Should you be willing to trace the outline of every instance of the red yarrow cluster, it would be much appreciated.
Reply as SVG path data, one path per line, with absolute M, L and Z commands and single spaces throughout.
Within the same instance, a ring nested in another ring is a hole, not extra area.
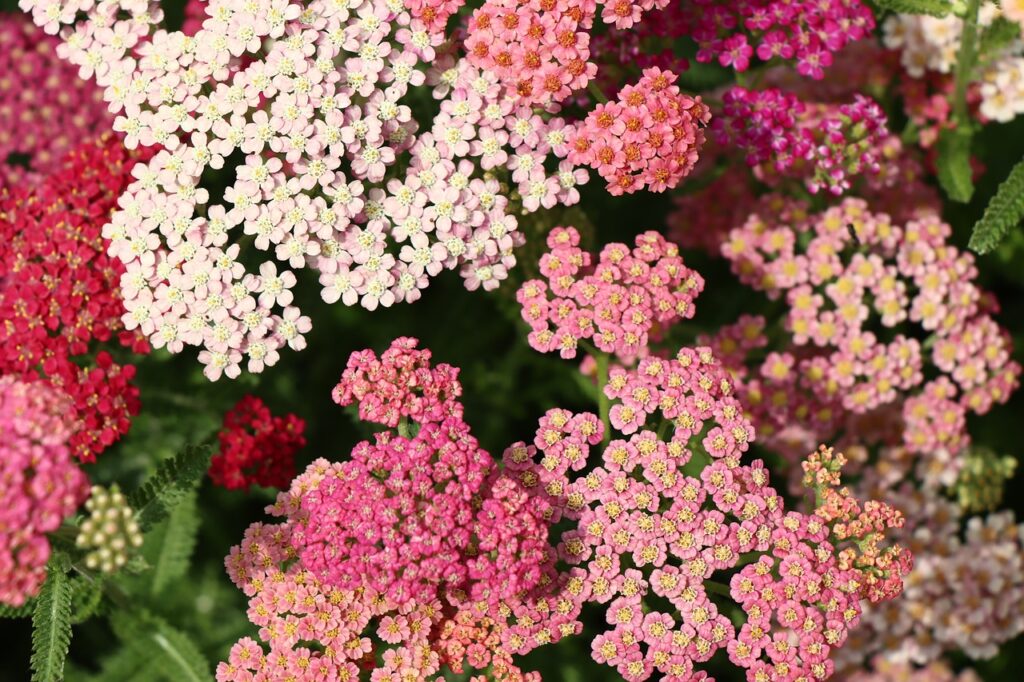
M 101 88 L 78 77 L 76 67 L 58 57 L 56 49 L 59 42 L 55 37 L 47 35 L 21 13 L 0 13 L 0 149 L 0 190 L 38 181 L 59 167 L 65 155 L 80 141 L 111 127 L 113 120 L 103 101 Z
M 640 80 L 634 85 L 626 86 L 618 93 L 616 101 L 599 104 L 571 134 L 568 141 L 571 150 L 568 158 L 573 163 L 592 167 L 606 180 L 609 193 L 615 195 L 634 192 L 640 189 L 659 192 L 676 187 L 692 170 L 705 139 L 704 130 L 711 118 L 710 110 L 699 98 L 680 93 L 676 74 L 654 67 L 645 70 Z
M 89 489 L 86 477 L 73 460 L 67 441 L 73 430 L 67 419 L 69 408 L 67 398 L 42 382 L 25 383 L 10 377 L 0 377 L 0 499 L 4 500 L 0 508 L 0 603 L 18 607 L 37 592 L 46 578 L 46 564 L 50 555 L 50 545 L 46 534 L 55 530 L 87 498 Z
M 541 257 L 540 268 L 547 281 L 529 280 L 516 293 L 522 316 L 532 329 L 529 338 L 530 346 L 541 352 L 559 352 L 563 358 L 575 358 L 580 342 L 589 341 L 599 350 L 627 359 L 640 355 L 665 327 L 680 319 L 692 318 L 694 311 L 693 302 L 703 289 L 704 281 L 698 274 L 684 265 L 677 247 L 652 230 L 639 235 L 632 250 L 626 244 L 612 243 L 603 248 L 595 264 L 591 254 L 580 248 L 580 235 L 574 227 L 557 227 L 548 235 L 547 244 L 550 250 Z
M 852 103 L 838 105 L 805 103 L 794 94 L 773 88 L 755 91 L 734 86 L 724 94 L 722 114 L 716 119 L 715 132 L 720 142 L 738 147 L 746 154 L 747 163 L 769 182 L 782 177 L 794 177 L 802 180 L 813 194 L 823 189 L 839 195 L 849 189 L 851 178 L 862 174 L 871 176 L 880 174 L 885 148 L 891 137 L 887 128 L 887 118 L 876 102 L 862 95 L 855 95 Z
M 307 443 L 304 435 L 305 421 L 291 413 L 284 416 L 274 416 L 260 398 L 247 394 L 224 417 L 223 429 L 218 434 L 220 446 L 219 453 L 212 458 L 209 473 L 214 484 L 230 489 L 247 489 L 252 485 L 281 488 L 286 487 L 295 475 L 295 454 Z
M 139 411 L 138 390 L 131 382 L 136 370 L 132 365 L 120 365 L 107 350 L 120 345 L 140 354 L 150 350 L 142 336 L 126 332 L 122 322 L 124 311 L 118 283 L 124 268 L 117 259 L 108 258 L 101 231 L 120 194 L 131 179 L 132 168 L 142 155 L 127 152 L 116 138 L 109 135 L 79 147 L 65 158 L 59 169 L 32 188 L 0 189 L 0 321 L 0 373 L 45 381 L 71 397 L 71 420 L 77 424 L 69 442 L 77 458 L 89 462 L 128 431 L 131 417 Z

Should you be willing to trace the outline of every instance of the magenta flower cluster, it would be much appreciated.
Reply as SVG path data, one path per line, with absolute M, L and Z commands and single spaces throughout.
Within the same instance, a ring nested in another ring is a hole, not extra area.
M 0 382 L 0 497 L 4 502 L 0 511 L 0 604 L 19 606 L 36 594 L 46 578 L 46 566 L 51 550 L 47 533 L 55 531 L 64 519 L 75 511 L 89 494 L 89 485 L 85 475 L 77 466 L 68 443 L 75 426 L 65 420 L 70 407 L 66 398 L 43 382 L 23 382 L 11 377 L 1 377 Z
M 563 358 L 574 358 L 581 342 L 589 342 L 599 350 L 626 359 L 640 355 L 663 326 L 694 316 L 693 302 L 703 289 L 704 281 L 698 274 L 684 265 L 677 248 L 653 230 L 637 236 L 634 249 L 620 243 L 607 244 L 596 261 L 580 247 L 580 233 L 573 227 L 560 227 L 552 230 L 547 239 L 549 250 L 540 260 L 540 269 L 547 281 L 531 280 L 524 283 L 517 294 L 523 318 L 530 326 L 529 344 L 540 352 L 559 352 Z
M 734 86 L 724 94 L 722 114 L 716 120 L 715 132 L 720 141 L 736 146 L 746 154 L 746 160 L 768 183 L 779 177 L 795 177 L 802 180 L 812 193 L 825 189 L 833 194 L 840 194 L 849 189 L 851 178 L 860 175 L 875 176 L 880 173 L 886 145 L 890 138 L 885 114 L 876 102 L 862 95 L 856 95 L 852 103 L 838 105 L 804 103 L 796 95 L 777 89 L 750 90 Z

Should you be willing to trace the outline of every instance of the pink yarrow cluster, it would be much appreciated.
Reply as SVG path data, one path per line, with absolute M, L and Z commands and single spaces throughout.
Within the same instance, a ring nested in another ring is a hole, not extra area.
M 500 474 L 493 459 L 472 436 L 456 401 L 461 392 L 454 369 L 445 365 L 429 368 L 430 352 L 417 349 L 415 339 L 397 339 L 378 361 L 369 350 L 354 354 L 334 396 L 342 406 L 361 400 L 360 414 L 369 420 L 390 424 L 399 418 L 397 434 L 387 430 L 353 448 L 350 460 L 330 468 L 318 489 L 303 496 L 301 507 L 304 517 L 301 530 L 292 537 L 303 566 L 327 583 L 350 591 L 367 585 L 400 605 L 410 600 L 424 603 L 454 593 L 467 595 L 473 600 L 501 600 L 537 588 L 546 558 L 546 528 L 540 519 L 541 510 L 509 479 Z
M 734 86 L 723 96 L 723 109 L 716 121 L 715 132 L 720 142 L 737 146 L 746 154 L 746 161 L 769 183 L 780 177 L 794 177 L 802 180 L 810 191 L 815 193 L 823 189 L 838 195 L 849 189 L 851 178 L 860 175 L 872 176 L 880 173 L 885 147 L 890 141 L 885 114 L 876 102 L 862 95 L 855 95 L 853 103 L 837 105 L 804 103 L 796 95 L 777 89 L 750 90 Z
M 802 75 L 817 79 L 824 78 L 824 69 L 832 64 L 834 54 L 848 44 L 859 40 L 870 34 L 875 25 L 874 17 L 869 7 L 858 0 L 696 0 L 678 4 L 689 32 L 699 45 L 697 60 L 701 62 L 717 61 L 723 66 L 730 66 L 740 72 L 748 70 L 753 56 L 765 62 L 776 60 L 795 60 L 797 71 Z
M 576 525 L 561 536 L 558 548 L 562 560 L 584 572 L 581 599 L 603 605 L 610 629 L 592 639 L 592 658 L 613 667 L 626 681 L 635 682 L 653 677 L 682 682 L 705 674 L 698 668 L 721 650 L 752 679 L 826 679 L 834 669 L 829 654 L 842 645 L 860 617 L 862 570 L 841 564 L 833 531 L 819 516 L 784 511 L 782 499 L 769 485 L 764 463 L 740 464 L 755 433 L 732 394 L 730 379 L 706 349 L 683 349 L 674 359 L 646 358 L 633 370 L 613 373 L 604 392 L 616 402 L 611 421 L 616 432 L 603 450 L 599 466 L 572 480 L 568 471 L 584 468 L 590 448 L 600 442 L 602 430 L 596 416 L 552 409 L 541 421 L 533 446 L 522 445 L 518 460 L 526 462 L 539 455 L 544 477 L 537 483 Z M 735 626 L 720 602 L 723 596 L 738 604 L 747 620 Z M 725 584 L 716 580 L 715 573 L 739 568 Z M 669 427 L 666 437 L 655 432 L 661 423 Z
M 698 151 L 704 142 L 704 128 L 711 119 L 710 110 L 699 99 L 680 93 L 675 74 L 654 67 L 645 70 L 638 83 L 623 88 L 618 94 L 617 101 L 599 104 L 571 134 L 569 142 L 572 150 L 568 158 L 573 163 L 590 166 L 606 180 L 609 193 L 615 195 L 634 192 L 642 188 L 658 193 L 676 187 L 682 179 L 690 173 L 697 161 Z
M 1018 383 L 1020 368 L 1010 357 L 1010 340 L 992 317 L 995 303 L 974 283 L 977 275 L 973 257 L 949 244 L 952 229 L 935 214 L 924 214 L 902 226 L 894 225 L 887 214 L 872 213 L 864 200 L 849 199 L 826 211 L 787 224 L 766 213 L 752 216 L 743 227 L 735 229 L 722 250 L 744 282 L 775 297 L 784 296 L 789 309 L 785 321 L 794 346 L 769 356 L 762 365 L 760 396 L 780 392 L 766 404 L 778 417 L 772 421 L 795 420 L 793 397 L 808 395 L 822 405 L 822 412 L 803 410 L 803 419 L 823 427 L 845 414 L 866 415 L 891 405 L 902 411 L 902 438 L 907 447 L 918 452 L 944 450 L 955 455 L 970 443 L 964 420 L 967 413 L 985 414 L 994 404 L 1005 402 Z
M 367 351 L 353 355 L 335 396 L 343 404 L 366 400 L 365 418 L 399 425 L 399 434 L 388 431 L 356 446 L 349 461 L 337 464 L 317 459 L 267 511 L 287 519 L 279 526 L 253 525 L 227 559 L 228 573 L 250 598 L 249 615 L 272 650 L 269 655 L 249 637 L 236 643 L 229 659 L 218 667 L 218 680 L 280 680 L 291 674 L 298 680 L 435 679 L 444 670 L 489 669 L 495 680 L 537 680 L 536 673 L 524 674 L 512 662 L 512 656 L 579 632 L 581 575 L 558 573 L 547 537 L 548 525 L 559 520 L 558 512 L 538 485 L 543 469 L 520 458 L 517 446 L 506 451 L 502 469 L 479 447 L 461 418 L 455 370 L 447 366 L 429 367 L 430 354 L 410 339 L 398 339 L 379 359 Z M 588 432 L 600 439 L 600 424 L 592 421 Z
M 75 68 L 57 57 L 58 40 L 46 35 L 22 15 L 5 13 L 0 16 L 0 87 L 0 189 L 37 181 L 58 168 L 63 156 L 82 140 L 109 129 L 113 121 L 103 102 L 102 91 L 94 85 L 77 78 Z
M 547 237 L 549 251 L 541 258 L 540 268 L 547 281 L 529 280 L 516 293 L 523 317 L 532 329 L 528 339 L 531 347 L 541 352 L 559 352 L 563 358 L 575 358 L 580 342 L 590 341 L 598 350 L 627 359 L 640 355 L 663 328 L 680 319 L 688 319 L 694 315 L 693 301 L 703 289 L 704 281 L 698 274 L 684 265 L 677 248 L 654 231 L 638 235 L 633 249 L 619 242 L 604 246 L 595 264 L 591 254 L 580 248 L 580 235 L 574 227 L 557 227 Z
M 598 4 L 593 0 L 487 0 L 470 18 L 465 46 L 469 61 L 481 69 L 494 73 L 509 92 L 514 94 L 520 103 L 528 105 L 538 104 L 549 106 L 563 101 L 573 93 L 586 87 L 598 70 L 591 60 L 590 40 Z M 670 0 L 610 0 L 603 4 L 601 16 L 605 22 L 626 29 L 634 25 L 644 12 L 667 5 Z
M 68 442 L 74 427 L 65 420 L 70 406 L 66 397 L 42 382 L 23 382 L 11 377 L 0 377 L 0 499 L 4 500 L 0 515 L 0 604 L 19 606 L 36 594 L 46 578 L 46 566 L 51 550 L 46 534 L 57 529 L 65 517 L 70 516 L 88 496 L 89 488 L 85 474 L 76 466 Z
M 496 288 L 514 262 L 513 249 L 522 239 L 493 169 L 509 169 L 527 211 L 575 201 L 587 174 L 566 162 L 545 164 L 568 154 L 564 121 L 512 104 L 494 77 L 442 52 L 443 34 L 415 18 L 405 6 L 388 0 L 359 0 L 341 5 L 318 0 L 305 9 L 276 0 L 254 3 L 214 0 L 205 6 L 208 17 L 195 37 L 154 30 L 162 15 L 157 5 L 137 0 L 117 4 L 24 2 L 22 6 L 50 33 L 66 24 L 61 52 L 101 85 L 128 143 L 163 147 L 136 175 L 105 231 L 113 253 L 125 263 L 126 324 L 172 352 L 197 345 L 209 379 L 260 371 L 276 362 L 284 346 L 300 351 L 311 322 L 294 304 L 295 270 L 308 267 L 318 271 L 325 301 L 375 308 L 418 299 L 430 278 L 445 270 L 460 270 L 468 288 Z M 423 84 L 432 85 L 442 110 L 422 132 L 405 98 Z M 205 168 L 219 169 L 238 151 L 244 158 L 219 204 L 200 183 Z M 240 239 L 252 239 L 247 248 L 272 253 L 275 259 L 246 270 Z

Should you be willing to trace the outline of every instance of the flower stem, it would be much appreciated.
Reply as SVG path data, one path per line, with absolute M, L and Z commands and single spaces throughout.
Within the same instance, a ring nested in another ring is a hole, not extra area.
M 704 580 L 704 586 L 708 592 L 712 592 L 726 596 L 731 598 L 731 592 L 729 586 L 721 582 L 710 580 Z
M 610 101 L 593 79 L 588 83 L 588 90 L 593 97 L 600 103 L 606 104 Z
M 967 120 L 968 113 L 967 106 L 967 90 L 973 77 L 977 58 L 978 19 L 980 0 L 967 0 L 967 4 L 956 68 L 955 85 L 952 104 L 954 119 L 958 124 L 964 124 Z
M 598 399 L 599 412 L 604 431 L 603 440 L 603 444 L 607 445 L 611 438 L 610 409 L 610 400 L 604 390 L 608 382 L 609 374 L 609 356 L 607 353 L 599 352 L 594 356 L 597 369 Z

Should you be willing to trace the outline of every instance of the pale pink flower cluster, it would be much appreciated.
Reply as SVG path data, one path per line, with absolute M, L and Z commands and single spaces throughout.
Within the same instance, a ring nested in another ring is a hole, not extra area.
M 964 20 L 952 13 L 942 17 L 893 13 L 883 24 L 883 37 L 885 46 L 898 52 L 902 66 L 909 76 L 919 79 L 936 74 L 952 74 L 957 60 Z M 972 86 L 979 98 L 979 112 L 984 118 L 1001 122 L 1008 122 L 1024 113 L 1024 45 L 1018 40 L 1009 43 L 1000 53 L 988 54 Z M 983 30 L 1001 15 L 1000 9 L 995 2 L 982 2 L 979 14 L 979 23 Z M 1011 21 L 1020 21 L 1022 15 L 1018 7 L 1005 7 L 1003 11 Z
M 645 70 L 637 83 L 626 86 L 618 93 L 617 101 L 600 104 L 574 129 L 569 142 L 572 150 L 568 158 L 571 162 L 592 167 L 607 181 L 607 190 L 613 195 L 632 193 L 642 188 L 658 193 L 676 187 L 692 170 L 697 161 L 698 151 L 704 143 L 704 130 L 711 118 L 710 110 L 701 100 L 681 93 L 675 74 L 653 67 Z
M 652 230 L 638 235 L 633 249 L 619 242 L 604 246 L 595 264 L 591 254 L 579 247 L 580 235 L 574 227 L 555 227 L 546 239 L 549 250 L 540 260 L 540 270 L 547 281 L 531 280 L 524 283 L 517 294 L 522 316 L 532 329 L 529 338 L 530 346 L 541 352 L 559 352 L 563 358 L 574 358 L 580 342 L 591 342 L 598 350 L 616 355 L 625 360 L 642 354 L 650 343 L 658 338 L 661 330 L 678 320 L 691 318 L 695 312 L 693 302 L 703 289 L 704 282 L 700 275 L 685 266 L 676 246 Z
M 936 661 L 924 667 L 918 668 L 910 664 L 893 662 L 879 656 L 872 660 L 869 668 L 860 669 L 844 678 L 849 682 L 982 682 L 977 673 L 969 668 L 955 673 L 946 661 Z
M 276 363 L 285 345 L 300 351 L 312 322 L 293 304 L 297 270 L 308 267 L 318 271 L 325 301 L 375 308 L 418 299 L 430 278 L 445 270 L 459 270 L 469 289 L 497 287 L 515 261 L 513 249 L 522 239 L 494 170 L 510 170 L 526 210 L 574 202 L 587 175 L 564 161 L 552 169 L 545 161 L 567 155 L 565 122 L 512 104 L 494 77 L 443 53 L 443 34 L 414 18 L 400 0 L 314 1 L 304 8 L 283 0 L 214 0 L 205 6 L 208 17 L 195 37 L 155 29 L 162 16 L 158 5 L 139 0 L 116 2 L 23 0 L 22 5 L 50 33 L 64 26 L 62 53 L 102 87 L 128 145 L 160 145 L 163 149 L 141 167 L 103 233 L 128 270 L 122 279 L 128 329 L 139 328 L 156 345 L 177 353 L 187 345 L 199 346 L 208 378 L 237 377 L 243 364 L 253 373 Z M 432 84 L 442 110 L 422 133 L 406 99 L 410 90 Z M 243 156 L 220 203 L 200 184 L 206 169 L 222 169 L 232 154 Z M 252 250 L 271 252 L 278 262 L 267 261 L 248 271 Z
M 27 383 L 3 376 L 0 380 L 0 499 L 4 500 L 0 512 L 0 604 L 19 606 L 36 594 L 46 578 L 46 566 L 51 550 L 47 533 L 57 530 L 64 518 L 72 514 L 89 494 L 88 480 L 74 460 L 68 442 L 74 427 L 65 420 L 70 407 L 67 399 L 44 382 Z
M 702 678 L 699 666 L 721 651 L 752 680 L 826 679 L 832 672 L 831 652 L 842 645 L 860 617 L 864 567 L 845 566 L 837 545 L 843 540 L 820 516 L 784 511 L 782 498 L 769 485 L 763 462 L 739 463 L 754 436 L 725 372 L 706 349 L 682 349 L 674 359 L 646 358 L 633 370 L 613 373 L 604 393 L 616 401 L 612 416 L 614 430 L 597 467 L 573 479 L 568 472 L 585 468 L 591 447 L 601 442 L 603 429 L 596 416 L 555 409 L 545 415 L 532 445 L 521 444 L 513 463 L 540 457 L 541 477 L 537 484 L 575 525 L 561 536 L 558 548 L 561 559 L 584 573 L 581 599 L 603 605 L 610 629 L 592 638 L 592 658 L 613 667 L 628 682 L 644 681 L 654 676 L 676 682 Z M 722 596 L 738 604 L 746 619 L 741 625 L 734 624 Z M 725 572 L 727 584 L 715 580 L 719 571 Z
M 949 244 L 951 228 L 935 214 L 925 213 L 899 227 L 886 214 L 871 212 L 863 200 L 849 199 L 821 213 L 784 222 L 769 214 L 752 215 L 743 226 L 732 231 L 722 250 L 743 281 L 775 298 L 784 296 L 788 307 L 785 323 L 794 347 L 768 356 L 762 365 L 752 409 L 770 394 L 782 393 L 764 402 L 780 426 L 795 414 L 791 397 L 803 391 L 821 408 L 802 410 L 804 419 L 824 427 L 847 413 L 865 415 L 894 404 L 902 410 L 904 443 L 919 452 L 943 449 L 955 454 L 969 443 L 964 421 L 967 413 L 985 414 L 994 404 L 1005 402 L 1018 384 L 1020 366 L 1010 358 L 1011 346 L 1007 335 L 994 320 L 995 304 L 978 286 L 974 257 Z
M 486 0 L 470 19 L 465 46 L 470 62 L 480 68 L 495 74 L 503 85 L 521 104 L 550 106 L 565 100 L 576 91 L 584 89 L 597 72 L 597 66 L 591 60 L 591 32 L 597 12 L 596 0 Z M 670 0 L 611 0 L 603 3 L 601 18 L 607 23 L 623 29 L 631 27 L 645 11 L 664 8 Z

